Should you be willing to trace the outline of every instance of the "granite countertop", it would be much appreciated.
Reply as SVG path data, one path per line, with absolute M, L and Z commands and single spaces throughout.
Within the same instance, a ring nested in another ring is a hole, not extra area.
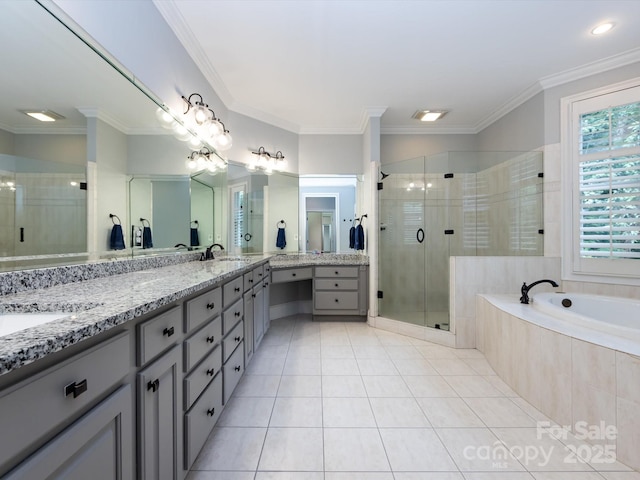
M 368 256 L 355 254 L 265 254 L 244 256 L 222 256 L 208 262 L 190 261 L 175 264 L 151 263 L 144 259 L 131 263 L 122 262 L 82 265 L 57 269 L 29 270 L 8 274 L 4 294 L 0 296 L 0 313 L 68 312 L 68 316 L 34 327 L 0 337 L 0 376 L 67 347 L 204 289 L 251 269 L 256 264 L 269 259 L 273 270 L 293 267 L 319 265 L 368 265 Z M 169 262 L 166 258 L 158 262 Z
M 35 312 L 68 312 L 69 316 L 41 325 L 0 337 L 0 376 L 73 344 L 131 320 L 236 275 L 269 258 L 268 254 L 241 258 L 224 258 L 203 262 L 196 261 L 97 278 L 11 294 L 0 297 L 0 311 L 20 313 Z
M 340 254 L 324 253 L 320 254 L 306 253 L 298 254 L 275 254 L 270 259 L 270 264 L 273 270 L 296 267 L 320 265 L 369 265 L 369 258 L 367 255 L 355 254 Z

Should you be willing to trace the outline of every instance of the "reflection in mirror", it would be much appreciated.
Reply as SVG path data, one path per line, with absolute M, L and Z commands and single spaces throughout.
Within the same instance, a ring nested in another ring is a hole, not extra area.
M 344 253 L 349 252 L 349 231 L 355 223 L 355 219 L 360 217 L 364 212 L 358 212 L 358 185 L 362 183 L 362 179 L 355 175 L 305 175 L 300 177 L 300 203 L 303 207 L 300 213 L 300 224 L 304 227 L 300 229 L 301 243 L 304 247 L 303 251 L 310 252 L 329 252 Z
M 2 221 L 0 228 L 0 255 L 4 257 L 79 252 L 86 250 L 86 184 L 85 171 L 82 166 L 10 155 L 0 154 L 0 210 Z
M 298 252 L 298 175 L 275 171 L 271 176 L 258 172 L 248 172 L 244 166 L 230 162 L 228 170 L 228 202 L 227 215 L 229 252 L 236 254 L 243 254 L 269 252 Z M 285 240 L 283 248 L 277 247 L 278 224 L 284 220 L 284 233 Z
M 196 243 L 201 247 L 207 247 L 217 242 L 225 247 L 226 229 L 224 210 L 226 202 L 224 198 L 227 190 L 227 175 L 225 171 L 212 174 L 205 171 L 191 176 L 191 229 L 190 246 L 196 247 Z

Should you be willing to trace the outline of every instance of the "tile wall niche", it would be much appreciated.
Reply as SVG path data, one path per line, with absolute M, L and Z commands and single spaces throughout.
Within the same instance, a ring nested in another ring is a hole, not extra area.
M 617 460 L 640 471 L 640 458 L 637 453 L 640 440 L 640 387 L 637 380 L 640 376 L 640 358 L 623 352 L 593 344 L 552 331 L 521 319 L 499 309 L 480 295 L 476 300 L 478 339 L 478 348 L 498 375 L 517 393 L 557 424 L 568 427 L 575 434 L 577 422 L 585 422 L 589 426 L 600 426 L 602 421 L 607 426 L 614 426 L 618 429 L 614 438 L 591 440 L 595 443 L 615 446 Z

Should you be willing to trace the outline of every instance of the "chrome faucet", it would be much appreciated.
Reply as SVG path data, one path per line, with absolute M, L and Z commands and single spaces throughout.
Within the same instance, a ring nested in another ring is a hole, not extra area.
M 217 243 L 215 243 L 210 246 L 206 248 L 205 254 L 201 257 L 201 260 L 205 260 L 214 259 L 213 250 L 213 248 L 217 246 L 220 247 L 220 250 L 224 250 L 224 248 L 221 244 Z
M 529 304 L 530 299 L 529 298 L 528 293 L 531 288 L 541 283 L 550 283 L 554 288 L 559 286 L 555 281 L 547 279 L 542 280 L 536 281 L 527 286 L 526 282 L 524 282 L 521 288 L 521 292 L 522 296 L 520 298 L 520 303 L 525 304 Z

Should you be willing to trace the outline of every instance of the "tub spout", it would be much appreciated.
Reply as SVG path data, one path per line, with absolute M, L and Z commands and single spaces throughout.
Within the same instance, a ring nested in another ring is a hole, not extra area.
M 548 283 L 555 287 L 559 286 L 555 281 L 547 279 L 543 279 L 534 282 L 527 286 L 526 282 L 524 282 L 521 288 L 521 292 L 520 303 L 525 304 L 529 304 L 530 300 L 528 294 L 530 289 L 535 286 L 541 283 Z

